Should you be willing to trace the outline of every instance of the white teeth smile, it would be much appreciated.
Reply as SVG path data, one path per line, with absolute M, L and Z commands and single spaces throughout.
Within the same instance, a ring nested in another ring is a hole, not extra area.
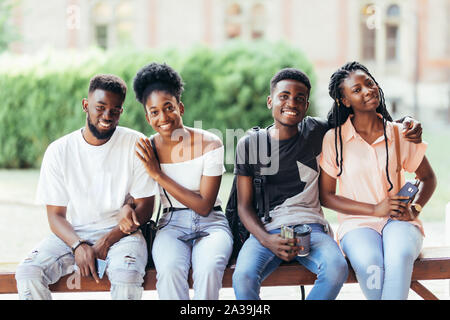
M 168 129 L 170 126 L 170 124 L 163 124 L 165 125 L 160 125 L 160 128 L 164 130 Z
M 106 128 L 110 128 L 112 124 L 111 123 L 107 123 L 100 121 L 99 123 L 101 127 Z
M 281 112 L 290 116 L 297 116 L 298 113 L 293 111 L 283 111 Z

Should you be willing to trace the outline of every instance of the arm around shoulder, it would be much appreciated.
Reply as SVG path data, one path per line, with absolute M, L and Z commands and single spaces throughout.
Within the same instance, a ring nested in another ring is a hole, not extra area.
M 427 158 L 424 156 L 422 161 L 419 166 L 415 172 L 416 174 L 416 178 L 423 182 L 419 188 L 419 192 L 416 197 L 414 201 L 415 204 L 419 204 L 423 207 L 430 199 L 436 188 L 437 184 L 437 179 L 435 174 Z

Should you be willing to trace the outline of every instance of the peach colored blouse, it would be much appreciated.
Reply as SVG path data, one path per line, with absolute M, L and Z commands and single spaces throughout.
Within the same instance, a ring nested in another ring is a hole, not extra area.
M 338 195 L 357 201 L 372 204 L 378 204 L 389 195 L 395 195 L 405 183 L 404 171 L 413 172 L 418 168 L 425 154 L 427 143 L 416 144 L 406 141 L 401 131 L 403 125 L 391 122 L 386 122 L 386 134 L 388 141 L 389 163 L 389 176 L 394 188 L 388 193 L 389 185 L 386 175 L 386 151 L 384 134 L 370 145 L 357 133 L 351 121 L 352 114 L 342 126 L 343 156 L 343 172 L 338 178 L 339 169 L 336 164 L 335 137 L 335 130 L 331 129 L 324 136 L 320 166 L 326 173 L 338 181 Z M 356 228 L 369 227 L 380 233 L 390 217 L 382 217 L 362 216 L 337 213 L 339 225 L 337 233 L 337 241 L 341 240 L 346 233 Z M 397 161 L 394 140 L 394 125 L 399 127 L 400 137 L 400 154 L 402 167 L 401 174 L 401 186 L 398 185 L 396 173 Z M 410 222 L 418 227 L 424 236 L 423 226 L 418 218 Z M 338 135 L 337 144 L 340 153 L 340 144 Z

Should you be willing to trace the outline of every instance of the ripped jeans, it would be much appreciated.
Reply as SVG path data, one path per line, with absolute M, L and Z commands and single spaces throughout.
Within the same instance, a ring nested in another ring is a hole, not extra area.
M 56 282 L 62 277 L 72 273 L 75 269 L 75 259 L 70 247 L 52 233 L 48 238 L 41 242 L 19 266 L 16 271 L 16 278 L 19 298 L 25 300 L 51 300 L 51 294 L 48 286 Z M 121 300 L 134 300 L 141 299 L 143 290 L 142 286 L 147 258 L 147 251 L 145 239 L 140 231 L 123 238 L 110 247 L 106 260 L 106 273 L 111 284 L 111 298 Z M 80 237 L 93 243 L 113 229 L 109 228 L 93 232 L 76 232 Z M 80 277 L 80 273 L 75 273 L 73 277 L 69 277 L 67 281 L 68 288 L 78 289 L 76 277 Z

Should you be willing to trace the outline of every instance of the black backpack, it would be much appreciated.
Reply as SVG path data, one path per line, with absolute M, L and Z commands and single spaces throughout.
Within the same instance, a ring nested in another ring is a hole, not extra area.
M 254 173 L 253 181 L 254 195 L 254 206 L 259 218 L 264 217 L 265 224 L 271 221 L 269 214 L 269 201 L 268 192 L 264 190 L 266 182 L 266 176 L 261 175 L 261 165 L 259 155 L 259 141 L 268 141 L 267 130 L 254 127 L 248 133 L 249 137 L 245 141 L 246 150 L 251 150 L 257 154 L 251 159 L 256 159 L 256 164 L 252 164 Z M 233 250 L 230 261 L 235 259 L 244 243 L 249 236 L 249 233 L 241 221 L 238 214 L 237 193 L 236 182 L 237 184 L 237 178 L 235 175 L 229 196 L 225 212 L 232 234 L 234 243 L 233 246 Z M 256 144 L 257 148 L 249 148 L 250 142 Z

